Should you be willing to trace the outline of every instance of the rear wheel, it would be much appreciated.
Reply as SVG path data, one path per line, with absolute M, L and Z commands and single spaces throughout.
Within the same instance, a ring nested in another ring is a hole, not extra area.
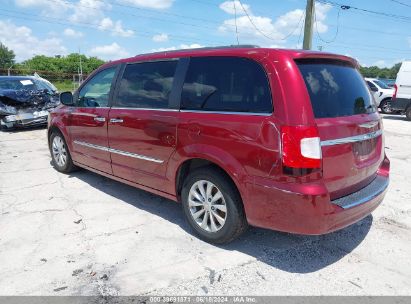
M 54 131 L 50 136 L 50 151 L 52 159 L 52 163 L 55 168 L 60 172 L 65 173 L 69 173 L 73 171 L 77 168 L 73 163 L 66 143 L 63 136 L 60 132 Z
M 411 106 L 409 106 L 406 111 L 405 113 L 406 117 L 407 120 L 411 121 Z
M 246 220 L 241 198 L 234 184 L 218 169 L 211 167 L 204 167 L 195 170 L 186 178 L 182 189 L 182 203 L 185 216 L 189 224 L 200 238 L 208 242 L 217 243 L 227 243 L 233 240 L 246 230 L 248 225 Z
M 394 112 L 391 107 L 391 99 L 385 99 L 387 100 L 383 100 L 380 105 L 381 112 L 385 114 L 392 114 Z

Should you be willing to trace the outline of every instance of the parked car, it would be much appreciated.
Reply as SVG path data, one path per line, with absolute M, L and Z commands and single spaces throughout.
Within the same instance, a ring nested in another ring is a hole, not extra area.
M 392 110 L 391 107 L 391 100 L 394 93 L 394 89 L 389 87 L 383 82 L 375 78 L 365 78 L 366 81 L 370 89 L 373 93 L 375 99 L 382 113 L 386 114 L 390 114 L 394 112 Z
M 411 61 L 404 61 L 401 66 L 399 71 L 397 75 L 396 82 L 394 88 L 394 93 L 392 105 L 392 109 L 400 112 L 406 115 L 407 120 L 411 120 Z
M 28 127 L 42 125 L 46 125 L 49 111 L 60 104 L 58 93 L 56 87 L 46 80 L 38 76 L 0 76 L 0 122 L 2 128 L 10 129 L 18 127 Z
M 51 112 L 48 128 L 49 147 L 54 167 L 60 172 L 69 173 L 78 166 L 108 177 L 182 203 L 184 215 L 198 236 L 209 242 L 226 243 L 238 237 L 249 225 L 300 234 L 324 234 L 347 226 L 369 215 L 383 200 L 389 181 L 389 161 L 384 152 L 382 123 L 371 94 L 358 70 L 358 63 L 352 58 L 327 53 L 247 47 L 221 47 L 146 54 L 105 64 L 92 74 L 75 93 L 65 92 L 60 95 L 62 106 Z
M 395 79 L 379 78 L 377 79 L 382 82 L 390 88 L 394 88 L 395 83 Z

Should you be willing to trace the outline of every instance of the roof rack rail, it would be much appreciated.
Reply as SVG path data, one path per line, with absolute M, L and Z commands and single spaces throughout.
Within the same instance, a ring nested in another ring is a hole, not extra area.
M 229 45 L 210 47 L 188 48 L 183 49 L 171 50 L 167 50 L 155 52 L 145 53 L 136 55 L 136 56 L 149 55 L 154 54 L 171 53 L 175 53 L 193 50 L 209 50 L 227 48 L 259 48 L 259 46 L 257 45 L 248 45 L 244 44 L 246 45 Z

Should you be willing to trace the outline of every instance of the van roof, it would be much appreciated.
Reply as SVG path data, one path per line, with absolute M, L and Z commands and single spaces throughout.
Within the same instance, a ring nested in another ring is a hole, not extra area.
M 125 63 L 135 61 L 151 60 L 172 58 L 176 58 L 192 56 L 216 56 L 218 55 L 227 56 L 231 55 L 236 56 L 243 54 L 247 56 L 258 54 L 274 53 L 294 59 L 311 58 L 322 58 L 347 61 L 357 67 L 358 63 L 355 59 L 350 57 L 331 53 L 308 50 L 294 49 L 266 48 L 261 48 L 255 45 L 230 45 L 228 46 L 209 47 L 188 49 L 168 50 L 157 52 L 141 54 L 128 58 L 112 61 L 103 65 L 103 67 L 119 63 Z

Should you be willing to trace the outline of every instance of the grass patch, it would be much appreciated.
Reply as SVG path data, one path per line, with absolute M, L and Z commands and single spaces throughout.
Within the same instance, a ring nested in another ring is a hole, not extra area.
M 63 82 L 53 82 L 54 86 L 55 85 L 59 92 L 70 91 L 74 91 L 77 87 L 77 85 L 74 85 L 72 81 L 65 81 Z

